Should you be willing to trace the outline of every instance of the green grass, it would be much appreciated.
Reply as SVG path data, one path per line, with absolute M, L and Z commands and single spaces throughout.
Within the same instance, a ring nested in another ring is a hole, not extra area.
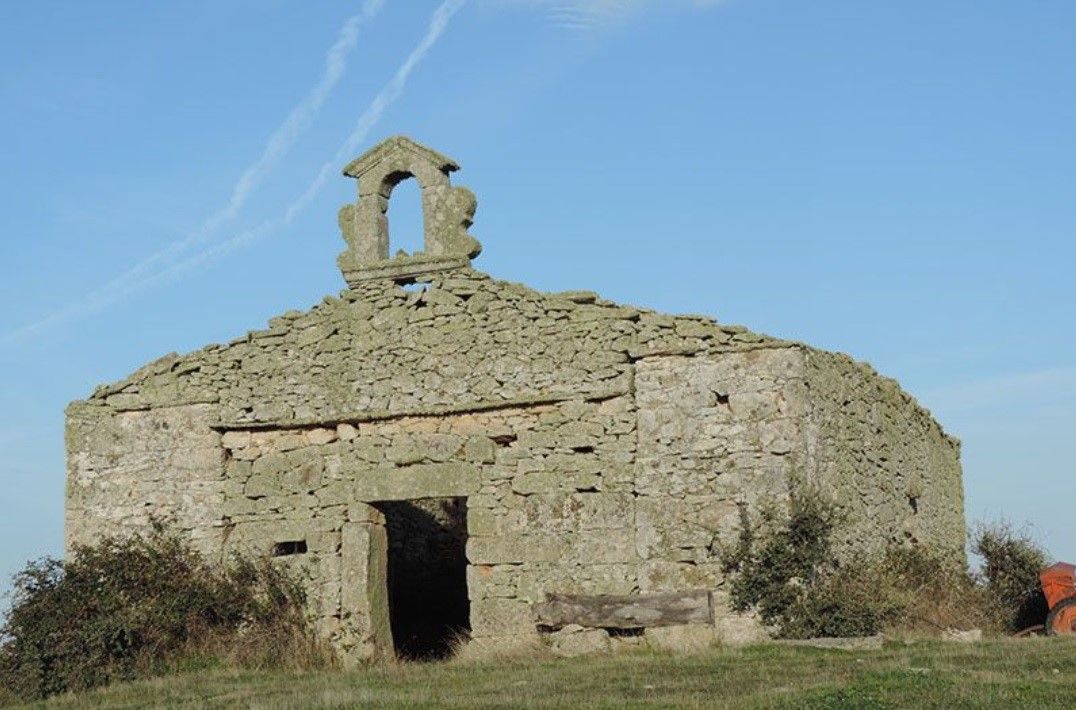
M 85 694 L 55 698 L 46 706 L 138 708 L 152 706 L 292 708 L 296 707 L 333 708 L 371 706 L 491 708 L 510 707 L 618 708 L 625 707 L 967 708 L 986 707 L 1072 708 L 1076 703 L 1076 639 L 995 640 L 973 645 L 944 644 L 936 641 L 911 644 L 893 643 L 878 651 L 848 652 L 776 645 L 711 650 L 697 655 L 675 656 L 642 651 L 582 659 L 522 659 L 480 663 L 401 664 L 344 672 L 266 673 L 209 669 L 112 687 Z

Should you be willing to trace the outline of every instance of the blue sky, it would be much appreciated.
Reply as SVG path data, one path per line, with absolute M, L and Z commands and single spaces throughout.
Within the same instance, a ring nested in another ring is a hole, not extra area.
M 1071 0 L 864 2 L 860 0 L 575 0 L 333 0 L 194 0 L 185 3 L 6 1 L 0 8 L 0 244 L 0 485 L 0 573 L 5 579 L 28 558 L 62 550 L 63 407 L 163 354 L 228 340 L 291 308 L 306 308 L 344 286 L 333 260 L 342 247 L 334 215 L 355 189 L 337 170 L 380 138 L 403 132 L 456 158 L 480 203 L 473 230 L 487 249 L 475 265 L 491 274 L 550 290 L 592 288 L 610 298 L 670 312 L 706 313 L 760 331 L 849 353 L 897 379 L 963 441 L 969 521 L 1005 517 L 1030 528 L 1058 558 L 1076 559 L 1076 464 L 1071 450 L 1076 424 L 1076 5 Z M 417 198 L 412 190 L 393 200 L 393 239 L 406 248 L 417 236 Z

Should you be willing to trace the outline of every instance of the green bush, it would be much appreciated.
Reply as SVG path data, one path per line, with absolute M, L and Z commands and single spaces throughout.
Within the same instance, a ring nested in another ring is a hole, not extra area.
M 31 700 L 70 690 L 79 690 L 150 674 L 189 655 L 225 654 L 256 665 L 274 662 L 282 644 L 301 645 L 311 643 L 304 616 L 303 591 L 290 576 L 267 562 L 238 561 L 226 566 L 213 566 L 178 538 L 157 527 L 150 534 L 105 539 L 94 545 L 77 548 L 67 562 L 47 558 L 31 563 L 15 576 L 12 603 L 0 627 L 0 684 L 19 697 Z
M 764 508 L 761 512 L 762 520 L 758 532 L 741 507 L 742 532 L 735 555 L 726 562 L 726 567 L 740 571 L 732 583 L 731 595 L 736 609 L 757 608 L 765 623 L 774 623 L 780 620 L 785 611 L 802 597 L 804 588 L 812 583 L 822 567 L 831 561 L 831 536 L 837 521 L 833 506 L 813 489 L 798 489 L 791 492 L 787 516 L 778 508 Z
M 741 530 L 736 548 L 724 559 L 726 571 L 738 572 L 732 580 L 730 593 L 734 609 L 741 611 L 755 609 L 764 623 L 776 626 L 781 636 L 800 638 L 819 636 L 861 636 L 876 633 L 885 621 L 885 609 L 879 608 L 859 580 L 856 567 L 842 568 L 836 563 L 831 538 L 841 521 L 835 506 L 815 489 L 797 485 L 790 493 L 788 513 L 776 508 L 763 508 L 759 525 L 753 525 L 745 509 L 741 507 Z
M 872 635 L 886 630 L 939 632 L 950 628 L 980 628 L 990 632 L 1008 632 L 1042 622 L 1046 612 L 1037 574 L 1046 566 L 1046 555 L 1025 536 L 1015 534 L 1008 526 L 993 526 L 980 531 L 973 547 L 986 561 L 980 576 L 921 547 L 895 547 L 838 561 L 831 541 L 842 522 L 834 506 L 815 490 L 800 486 L 791 493 L 787 512 L 775 507 L 762 510 L 757 525 L 741 507 L 741 529 L 736 546 L 722 556 L 726 572 L 735 573 L 730 588 L 733 607 L 740 611 L 755 609 L 763 622 L 774 627 L 781 637 L 798 638 Z
M 999 623 L 1010 631 L 1018 631 L 1044 622 L 1049 608 L 1040 587 L 1039 575 L 1049 564 L 1048 554 L 1032 540 L 1030 536 L 1015 530 L 1008 523 L 996 523 L 981 526 L 975 533 L 972 550 L 982 558 L 981 584 L 993 600 L 1000 615 Z
M 821 572 L 778 617 L 781 635 L 788 638 L 849 637 L 871 636 L 878 633 L 901 612 L 902 606 L 893 597 L 879 593 L 874 567 L 870 565 L 850 564 Z

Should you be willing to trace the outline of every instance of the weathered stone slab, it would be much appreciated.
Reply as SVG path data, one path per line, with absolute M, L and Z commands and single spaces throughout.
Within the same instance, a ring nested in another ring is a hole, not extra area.
M 530 562 L 553 562 L 561 558 L 567 546 L 564 538 L 548 534 L 532 533 L 512 536 L 484 537 L 469 537 L 466 548 L 468 561 L 474 564 L 520 564 Z
M 555 655 L 563 657 L 572 657 L 610 651 L 610 637 L 608 631 L 604 629 L 587 629 L 578 625 L 569 625 L 545 637 L 546 643 Z
M 709 590 L 697 590 L 690 592 L 624 596 L 602 595 L 569 595 L 549 594 L 546 601 L 535 606 L 535 614 L 539 625 L 560 628 L 573 624 L 591 628 L 643 628 L 684 624 L 712 624 L 713 619 Z
M 390 501 L 442 497 L 458 497 L 472 495 L 480 489 L 480 479 L 478 470 L 474 465 L 459 463 L 444 463 L 440 464 L 418 464 L 401 467 L 382 467 L 355 471 L 351 488 L 353 501 Z

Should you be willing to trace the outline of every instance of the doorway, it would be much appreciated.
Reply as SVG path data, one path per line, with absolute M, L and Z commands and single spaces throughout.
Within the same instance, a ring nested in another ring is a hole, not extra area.
M 467 503 L 465 497 L 453 497 L 381 502 L 373 505 L 384 515 L 387 537 L 387 588 L 390 626 L 396 657 L 405 660 L 428 661 L 449 658 L 470 633 L 469 603 L 466 578 Z

